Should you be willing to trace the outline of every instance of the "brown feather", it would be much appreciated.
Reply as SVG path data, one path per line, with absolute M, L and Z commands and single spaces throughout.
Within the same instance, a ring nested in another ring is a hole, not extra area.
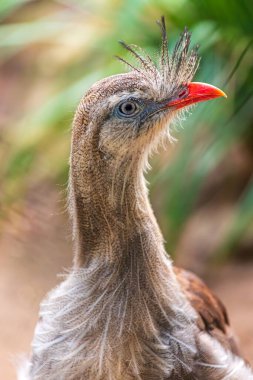
M 174 267 L 175 273 L 183 291 L 197 313 L 198 317 L 197 323 L 200 331 L 204 331 L 220 342 L 221 345 L 226 349 L 230 350 L 236 355 L 240 356 L 240 351 L 238 347 L 237 340 L 232 331 L 224 304 L 219 299 L 206 285 L 201 279 L 194 274 L 180 268 Z

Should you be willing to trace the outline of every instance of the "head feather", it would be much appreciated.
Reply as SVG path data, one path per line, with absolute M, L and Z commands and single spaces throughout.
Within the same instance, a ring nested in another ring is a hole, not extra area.
M 182 84 L 190 82 L 194 76 L 199 64 L 198 45 L 190 49 L 191 34 L 186 27 L 183 33 L 182 33 L 173 50 L 172 54 L 169 54 L 168 47 L 168 43 L 165 20 L 163 16 L 157 23 L 160 26 L 162 39 L 160 56 L 158 66 L 144 50 L 135 45 L 129 45 L 122 41 L 119 42 L 124 48 L 130 52 L 133 57 L 137 60 L 137 66 L 133 65 L 126 60 L 119 57 L 116 57 L 122 61 L 133 70 L 138 72 L 149 81 L 151 80 L 157 84 L 161 92 L 168 92 L 168 88 L 171 92 Z

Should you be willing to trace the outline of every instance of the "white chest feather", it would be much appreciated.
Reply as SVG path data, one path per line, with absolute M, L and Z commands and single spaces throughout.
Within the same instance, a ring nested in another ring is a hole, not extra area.
M 167 292 L 167 306 L 163 295 L 147 293 L 144 283 L 138 288 L 130 286 L 131 281 L 127 276 L 118 283 L 116 274 L 112 269 L 95 266 L 84 269 L 80 269 L 69 274 L 66 280 L 50 293 L 41 305 L 40 320 L 37 325 L 32 346 L 32 359 L 20 372 L 19 380 L 170 380 L 184 379 L 191 380 L 198 379 L 226 380 L 253 379 L 251 372 L 238 357 L 237 361 L 232 355 L 225 352 L 220 345 L 205 335 L 200 337 L 204 352 L 207 348 L 213 353 L 212 363 L 202 363 L 198 351 L 200 347 L 198 338 L 199 333 L 195 325 L 195 317 L 194 312 L 182 295 L 173 277 L 167 282 L 167 289 L 159 289 Z M 174 305 L 172 310 L 168 305 Z
M 155 293 L 151 294 L 146 291 L 145 284 L 138 284 L 145 289 L 138 289 L 129 285 L 130 280 L 127 276 L 118 283 L 116 274 L 107 269 L 107 277 L 105 268 L 99 268 L 82 269 L 71 273 L 63 283 L 49 294 L 41 305 L 40 320 L 36 328 L 33 344 L 31 379 L 66 380 L 75 380 L 84 379 L 89 380 L 102 379 L 119 380 L 124 375 L 124 379 L 165 379 L 178 371 L 182 373 L 190 372 L 196 351 L 194 338 L 195 334 L 194 315 L 191 308 L 180 297 L 180 291 L 177 297 L 171 283 L 167 290 L 168 298 L 166 306 L 164 300 L 160 301 Z M 174 310 L 169 309 L 168 304 L 174 304 Z

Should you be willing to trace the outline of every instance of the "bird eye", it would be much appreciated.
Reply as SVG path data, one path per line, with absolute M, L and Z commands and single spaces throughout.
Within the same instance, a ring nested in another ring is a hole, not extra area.
M 133 116 L 138 113 L 139 109 L 139 106 L 137 102 L 132 100 L 127 100 L 123 102 L 118 106 L 118 115 L 121 116 L 125 117 L 129 117 Z

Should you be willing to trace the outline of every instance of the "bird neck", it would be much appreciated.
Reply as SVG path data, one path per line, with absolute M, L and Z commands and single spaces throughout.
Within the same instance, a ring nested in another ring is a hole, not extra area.
M 126 362 L 130 373 L 143 373 L 146 363 L 150 363 L 150 352 L 157 353 L 152 359 L 153 370 L 148 366 L 149 378 L 157 378 L 158 373 L 162 379 L 167 372 L 168 358 L 173 358 L 173 352 L 177 352 L 178 348 L 172 345 L 181 339 L 182 331 L 188 331 L 192 325 L 193 315 L 183 295 L 170 261 L 164 252 L 163 239 L 150 205 L 142 169 L 144 163 L 138 157 L 115 161 L 113 157 L 105 155 L 97 149 L 98 143 L 93 144 L 87 139 L 75 135 L 72 146 L 70 180 L 70 209 L 73 221 L 75 248 L 75 269 L 70 277 L 71 294 L 80 294 L 76 301 L 81 303 L 79 310 L 83 310 L 79 317 L 86 322 L 80 324 L 80 319 L 76 319 L 78 323 L 77 329 L 70 330 L 81 332 L 91 355 L 94 361 L 93 365 L 97 372 L 97 362 L 101 363 L 101 374 L 109 368 L 104 378 L 114 378 L 107 373 L 117 374 L 117 378 L 122 378 Z M 194 347 L 193 335 L 190 331 L 183 336 L 183 347 Z M 65 308 L 71 316 L 71 321 L 78 308 L 76 303 L 71 303 L 75 308 L 72 314 L 69 308 Z M 172 331 L 176 338 L 173 342 L 169 337 Z M 162 347 L 169 348 L 165 355 Z M 115 336 L 119 343 L 115 345 Z M 81 344 L 78 338 L 76 343 Z
M 119 163 L 101 156 L 101 152 L 95 151 L 92 155 L 92 162 L 86 160 L 84 155 L 79 156 L 77 161 L 73 157 L 71 162 L 70 195 L 71 212 L 73 221 L 75 252 L 75 263 L 79 266 L 85 266 L 93 259 L 114 262 L 124 261 L 127 257 L 136 256 L 140 259 L 144 256 L 153 257 L 164 251 L 162 237 L 148 199 L 147 191 L 144 176 L 141 168 L 142 164 L 140 160 L 130 158 Z

